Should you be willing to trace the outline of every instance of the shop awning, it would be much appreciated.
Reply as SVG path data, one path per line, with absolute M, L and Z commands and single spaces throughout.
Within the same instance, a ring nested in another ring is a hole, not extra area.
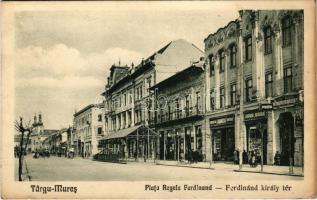
M 124 129 L 118 131 L 108 135 L 102 138 L 101 140 L 106 140 L 118 138 L 122 138 L 127 136 L 137 130 L 141 125 L 137 126 L 136 126 Z

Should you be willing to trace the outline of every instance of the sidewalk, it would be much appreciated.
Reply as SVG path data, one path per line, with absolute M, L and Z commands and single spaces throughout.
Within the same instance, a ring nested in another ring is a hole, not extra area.
M 261 173 L 261 165 L 256 166 L 258 167 L 252 168 L 248 165 L 243 165 L 242 169 L 240 171 L 239 166 L 236 166 L 236 169 L 233 171 L 239 172 L 258 173 L 271 174 L 280 175 L 297 176 L 304 177 L 304 173 L 302 167 L 293 167 L 293 172 L 291 175 L 289 172 L 289 166 L 281 166 L 265 165 L 263 166 L 263 170 Z
M 182 162 L 174 161 L 160 160 L 156 160 L 155 164 L 160 165 L 170 166 L 187 167 L 194 168 L 207 169 L 211 169 L 211 170 L 215 168 L 208 162 L 200 162 L 194 163 Z
M 231 164 L 232 163 L 213 162 L 211 165 L 210 162 L 205 162 L 191 163 L 191 164 L 183 162 L 171 161 L 161 160 L 157 160 L 156 163 L 157 165 L 174 166 L 184 167 L 197 168 L 206 169 L 221 170 L 225 170 L 238 172 L 255 173 L 271 174 L 280 175 L 299 176 L 303 177 L 304 175 L 303 174 L 302 167 L 293 167 L 293 174 L 289 174 L 289 167 L 287 166 L 280 166 L 264 165 L 263 170 L 263 172 L 261 172 L 261 167 L 259 164 L 256 168 L 252 168 L 248 165 L 243 165 L 242 169 L 240 171 L 239 169 L 239 165 Z

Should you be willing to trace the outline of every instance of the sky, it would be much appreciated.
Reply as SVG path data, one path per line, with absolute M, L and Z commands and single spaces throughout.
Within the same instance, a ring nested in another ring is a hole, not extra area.
M 123 64 L 139 64 L 142 58 L 146 58 L 171 41 L 181 38 L 194 44 L 204 51 L 204 38 L 238 17 L 238 10 L 232 7 L 219 9 L 210 2 L 196 2 L 183 6 L 172 6 L 167 3 L 163 6 L 157 6 L 155 1 L 144 7 L 141 2 L 131 4 L 123 2 L 119 2 L 102 10 L 77 11 L 69 9 L 65 11 L 22 11 L 15 14 L 15 117 L 22 116 L 28 121 L 33 119 L 34 114 L 42 113 L 45 129 L 58 129 L 72 125 L 74 111 L 79 110 L 89 104 L 99 102 L 103 99 L 100 95 L 104 89 L 111 65 L 120 61 Z

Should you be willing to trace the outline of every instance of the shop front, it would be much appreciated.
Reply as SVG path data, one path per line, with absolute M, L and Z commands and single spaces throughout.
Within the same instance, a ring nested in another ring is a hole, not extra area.
M 295 141 L 294 132 L 294 117 L 293 117 L 291 112 L 285 112 L 280 114 L 278 122 L 279 122 L 280 143 L 280 165 L 288 166 L 292 163 L 293 166 L 294 156 L 294 145 Z
M 259 164 L 261 163 L 261 157 L 263 154 L 263 164 L 267 164 L 267 148 L 268 142 L 267 123 L 268 119 L 267 118 L 267 111 L 250 111 L 252 112 L 245 113 L 244 116 L 246 128 L 247 143 L 247 147 L 248 157 L 250 160 L 251 155 L 255 155 Z
M 161 130 L 159 133 L 159 150 L 160 154 L 159 158 L 163 160 L 185 161 L 194 162 L 200 162 L 203 160 L 202 151 L 203 144 L 202 143 L 202 134 L 201 125 L 194 125 L 185 124 L 184 127 L 174 127 L 169 129 Z
M 277 161 L 276 164 L 286 166 L 303 166 L 304 162 L 304 110 L 303 106 L 304 106 L 302 93 L 293 93 L 276 98 L 273 102 L 274 112 L 277 119 L 276 127 L 277 135 L 277 145 L 276 149 L 279 154 L 279 159 L 274 159 Z
M 215 119 L 210 119 L 210 127 L 212 134 L 212 146 L 213 160 L 216 161 L 233 161 L 234 159 L 235 143 L 234 120 L 234 116 L 226 116 L 221 118 Z
M 139 125 L 140 126 L 136 126 L 120 130 L 111 134 L 107 135 L 99 140 L 99 144 L 98 146 L 101 150 L 96 157 L 100 156 L 100 160 L 109 161 L 113 160 L 116 161 L 125 161 L 130 160 L 139 161 L 156 160 L 156 155 L 155 151 L 156 147 L 156 143 L 158 135 L 150 128 Z

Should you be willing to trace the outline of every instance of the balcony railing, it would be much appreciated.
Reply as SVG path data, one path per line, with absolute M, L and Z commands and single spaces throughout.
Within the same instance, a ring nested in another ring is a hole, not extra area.
M 172 112 L 169 113 L 165 112 L 160 114 L 159 112 L 157 115 L 156 120 L 150 120 L 150 124 L 157 123 L 162 123 L 175 120 L 183 119 L 195 116 L 197 116 L 203 113 L 201 108 L 200 110 L 198 106 L 194 106 L 196 107 L 191 107 L 185 108 L 181 110 L 176 110 Z

